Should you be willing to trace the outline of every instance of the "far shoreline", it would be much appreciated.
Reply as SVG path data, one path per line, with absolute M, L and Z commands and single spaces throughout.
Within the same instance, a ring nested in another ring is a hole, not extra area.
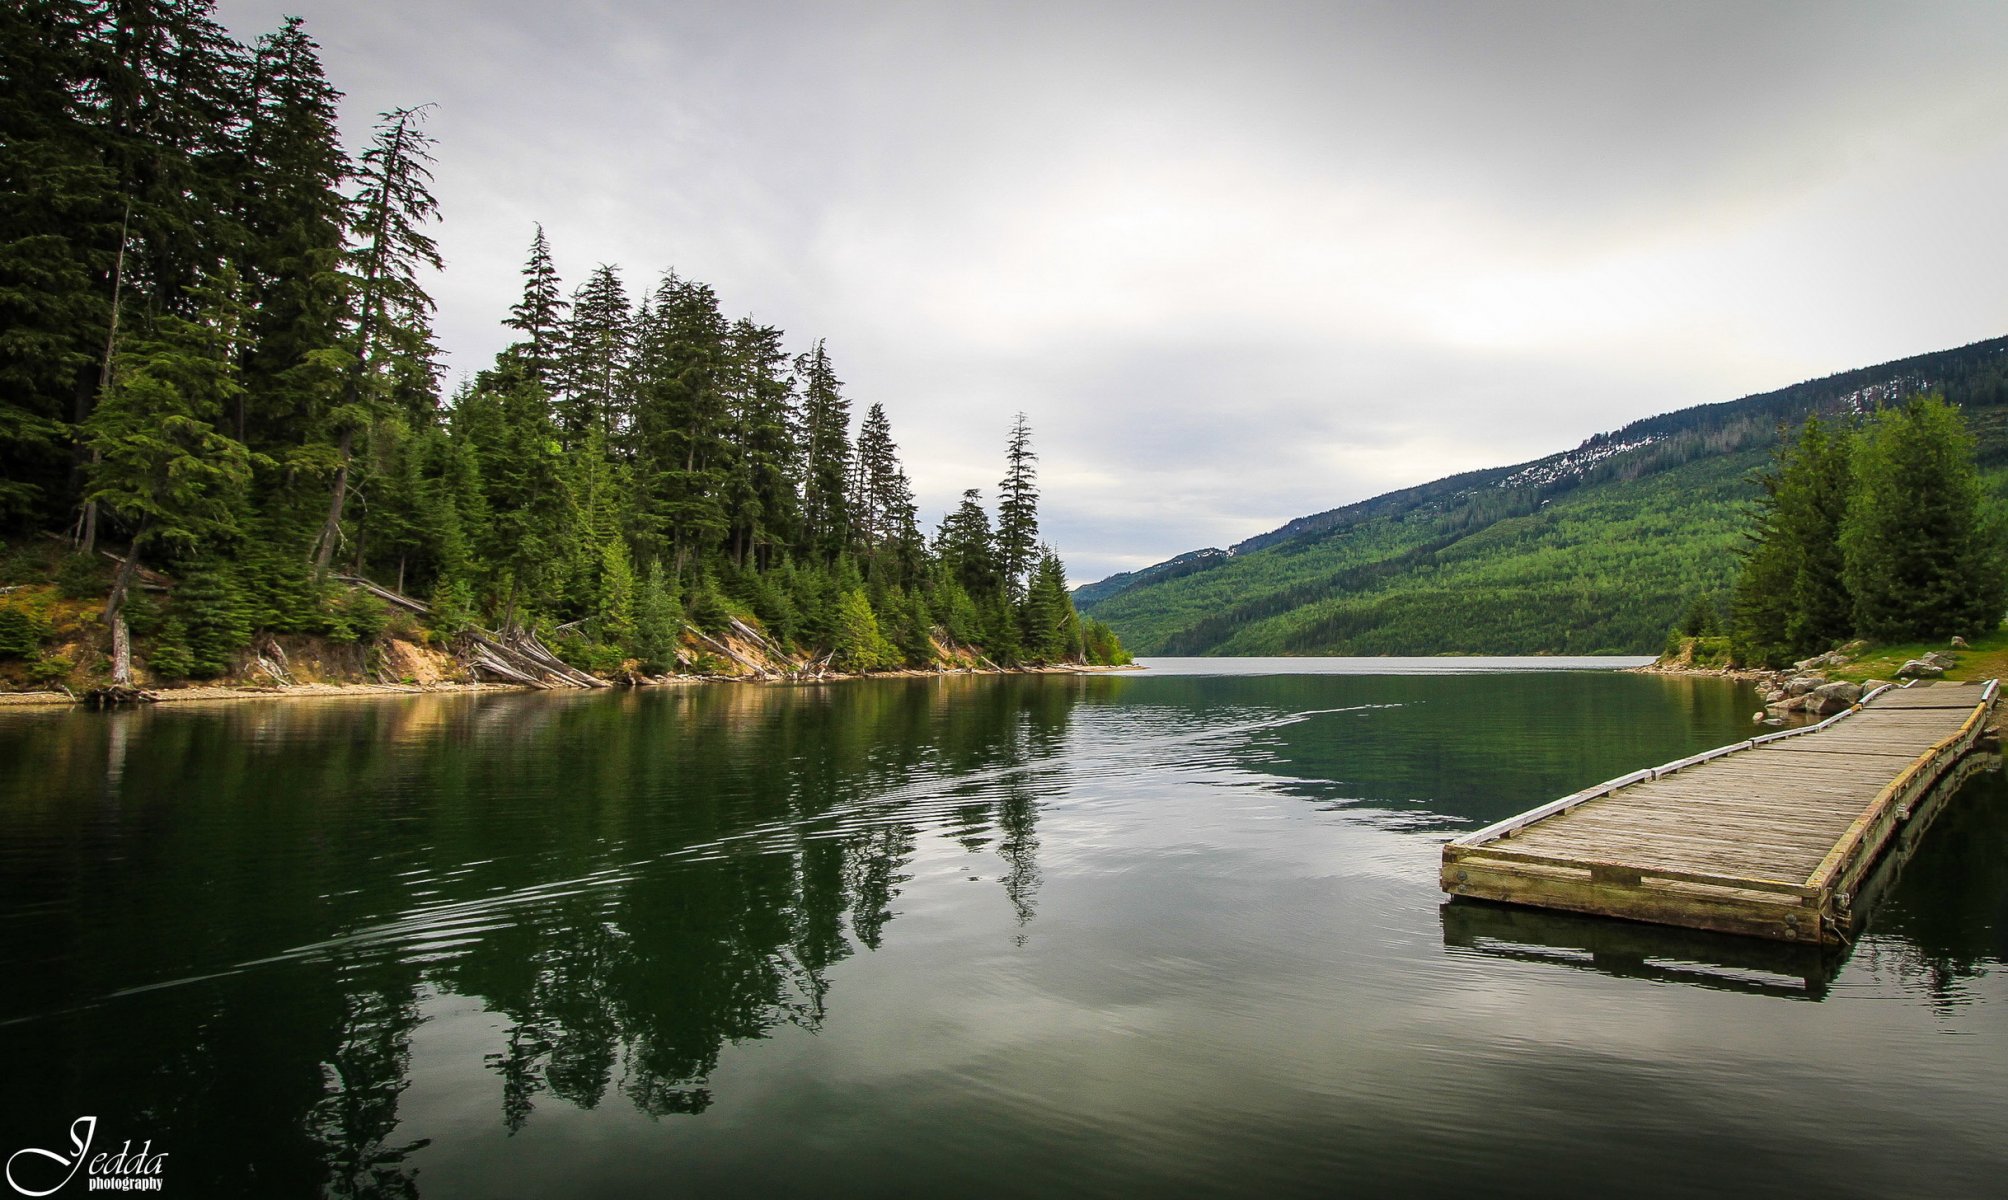
M 140 689 L 141 700 L 106 706 L 93 704 L 88 696 L 59 691 L 0 691 L 0 709 L 109 708 L 141 709 L 156 704 L 361 698 L 425 695 L 473 695 L 511 693 L 593 694 L 603 692 L 643 691 L 720 684 L 795 687 L 889 679 L 939 679 L 980 676 L 1045 675 L 1092 675 L 1148 669 L 1135 663 L 1116 665 L 1057 665 L 989 670 L 965 668 L 936 671 L 910 669 L 859 674 L 832 672 L 809 678 L 708 675 L 663 676 L 636 682 L 606 681 L 606 688 L 540 687 L 517 683 L 443 681 L 431 684 L 357 682 L 280 685 L 193 685 Z

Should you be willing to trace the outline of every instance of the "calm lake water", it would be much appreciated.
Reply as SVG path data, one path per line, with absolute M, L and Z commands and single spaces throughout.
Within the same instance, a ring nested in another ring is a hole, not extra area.
M 150 1140 L 172 1196 L 518 1197 L 733 1195 L 2001 1195 L 2008 1170 L 2008 792 L 1997 772 L 1962 785 L 1846 955 L 1443 901 L 1435 880 L 1443 840 L 1592 782 L 1748 735 L 1752 696 L 1726 683 L 1577 670 L 1479 671 L 1472 660 L 1412 660 L 1396 674 L 1297 663 L 1161 662 L 1152 673 L 671 690 L 185 705 L 122 713 L 0 712 L 0 1151 L 66 1149 L 75 1117 L 98 1116 L 95 1151 Z

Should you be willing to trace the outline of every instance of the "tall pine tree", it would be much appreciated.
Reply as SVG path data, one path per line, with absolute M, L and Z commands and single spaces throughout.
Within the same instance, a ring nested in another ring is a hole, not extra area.
M 1992 631 L 2000 624 L 2007 585 L 2000 528 L 1985 518 L 1972 438 L 1959 411 L 1934 394 L 1876 414 L 1864 428 L 1854 455 L 1854 491 L 1841 534 L 1846 580 L 1853 597 L 1856 629 L 1865 636 L 1891 640 L 1934 639 Z
M 802 525 L 798 547 L 807 558 L 824 563 L 833 562 L 847 547 L 850 525 L 844 498 L 851 460 L 849 401 L 845 398 L 822 340 L 818 340 L 810 351 L 798 357 L 795 366 L 801 389 Z
M 524 288 L 521 299 L 512 307 L 504 325 L 523 334 L 523 339 L 515 347 L 532 379 L 550 391 L 553 387 L 561 359 L 567 304 L 561 294 L 559 278 L 554 266 L 543 227 L 540 222 L 536 227 L 528 259 L 523 270 Z
M 634 319 L 626 293 L 616 268 L 602 263 L 572 296 L 570 317 L 564 324 L 559 386 L 555 400 L 557 423 L 568 447 L 582 444 L 592 430 L 598 430 L 610 443 L 626 422 L 621 384 L 635 338 Z
M 358 243 L 348 256 L 357 320 L 347 348 L 352 356 L 339 405 L 329 415 L 336 459 L 329 508 L 312 556 L 318 568 L 326 570 L 341 536 L 341 519 L 348 495 L 356 435 L 382 415 L 399 381 L 410 381 L 415 366 L 422 381 L 429 379 L 432 346 L 429 319 L 433 303 L 420 282 L 419 270 L 443 267 L 435 243 L 423 228 L 437 218 L 437 203 L 430 190 L 431 139 L 420 129 L 427 107 L 393 110 L 382 114 L 371 147 L 363 153 L 357 177 L 362 189 L 350 207 Z
M 1028 576 L 1034 564 L 1039 530 L 1037 513 L 1036 454 L 1031 448 L 1029 426 L 1022 411 L 1016 416 L 1007 446 L 1007 472 L 1001 483 L 997 530 L 997 556 L 1005 590 L 1014 599 L 1023 595 Z

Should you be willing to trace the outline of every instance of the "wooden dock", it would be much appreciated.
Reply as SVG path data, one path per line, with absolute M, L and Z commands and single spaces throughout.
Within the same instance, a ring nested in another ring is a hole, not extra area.
M 1808 943 L 1843 942 L 1851 935 L 1856 891 L 1882 851 L 1932 785 L 1978 741 L 1997 692 L 1995 680 L 1982 685 L 1928 684 L 1880 688 L 1851 709 L 1814 726 L 1764 735 L 1591 787 L 1455 840 L 1443 848 L 1442 887 L 1453 895 Z

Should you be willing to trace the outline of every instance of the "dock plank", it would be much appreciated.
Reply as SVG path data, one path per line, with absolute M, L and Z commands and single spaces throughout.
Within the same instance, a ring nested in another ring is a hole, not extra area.
M 1971 748 L 1996 697 L 1996 683 L 1983 685 L 1934 684 L 1880 690 L 1851 711 L 1806 730 L 1760 739 L 1614 781 L 1455 840 L 1444 848 L 1442 887 L 1458 895 L 1814 943 L 1844 937 L 1854 886 L 1927 787 Z

